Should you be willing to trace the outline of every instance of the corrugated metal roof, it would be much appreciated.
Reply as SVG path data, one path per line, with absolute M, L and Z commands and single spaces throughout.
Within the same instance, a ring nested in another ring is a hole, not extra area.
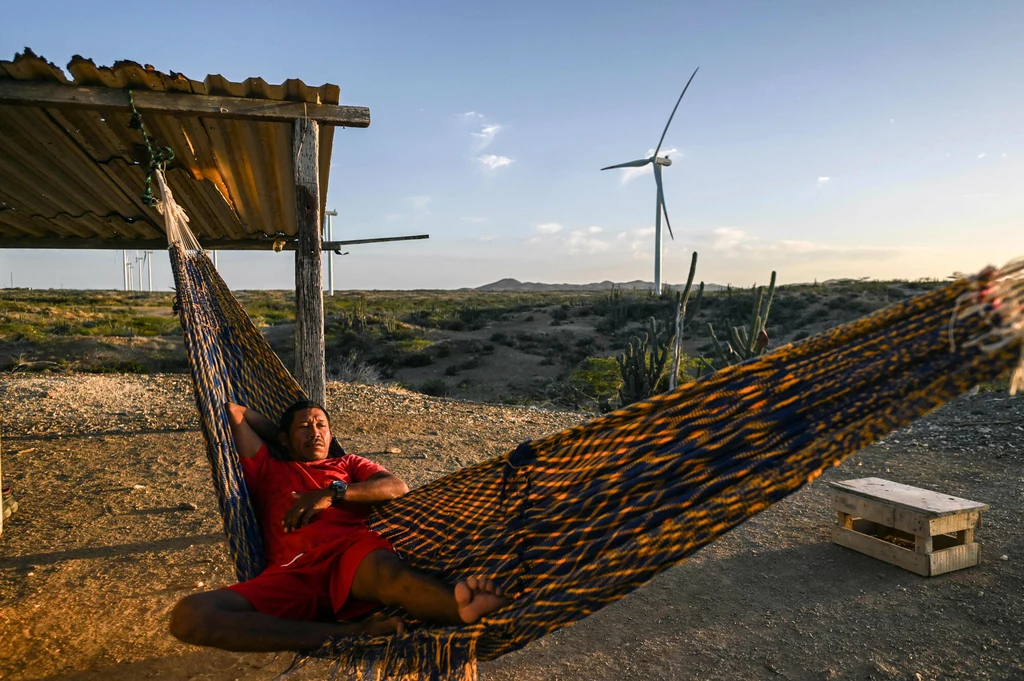
M 0 105 L 0 238 L 152 239 L 164 236 L 160 215 L 142 202 L 147 157 L 141 133 L 129 127 L 130 111 Z M 162 115 L 144 111 L 143 120 L 152 138 L 176 153 L 166 176 L 177 200 L 188 212 L 192 229 L 201 240 L 249 241 L 275 235 L 294 236 L 297 231 L 291 124 L 187 115 Z M 214 74 L 199 82 L 176 73 L 166 74 L 134 62 L 120 61 L 109 67 L 98 67 L 90 60 L 75 56 L 68 65 L 69 79 L 61 69 L 27 50 L 10 61 L 0 61 L 0 78 L 121 89 L 164 91 L 323 104 L 339 104 L 339 86 L 326 84 L 315 89 L 294 78 L 274 86 L 257 77 L 236 83 Z M 322 125 L 320 133 L 319 165 L 322 215 L 328 182 L 334 125 Z

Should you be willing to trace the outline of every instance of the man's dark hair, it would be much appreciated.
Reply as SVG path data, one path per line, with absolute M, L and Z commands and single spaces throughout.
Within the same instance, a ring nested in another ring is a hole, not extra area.
M 290 432 L 291 425 L 293 425 L 295 416 L 298 412 L 313 409 L 318 409 L 324 413 L 330 426 L 330 413 L 320 404 L 311 400 L 300 400 L 288 407 L 282 414 L 279 424 L 279 429 L 286 434 Z
M 300 400 L 288 407 L 283 413 L 278 424 L 279 430 L 287 436 L 298 412 L 310 409 L 317 409 L 322 410 L 330 426 L 330 414 L 323 405 L 311 400 Z M 328 458 L 335 458 L 345 456 L 346 452 L 338 443 L 336 438 L 333 438 L 329 446 Z M 276 441 L 270 449 L 271 456 L 277 459 L 286 461 L 290 459 L 285 451 Z

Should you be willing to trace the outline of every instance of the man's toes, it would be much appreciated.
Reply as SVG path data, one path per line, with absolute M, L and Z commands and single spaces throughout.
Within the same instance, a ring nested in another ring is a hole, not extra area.
M 459 607 L 465 607 L 473 600 L 474 593 L 468 584 L 468 580 L 457 582 L 454 588 L 454 593 L 456 602 Z
M 476 592 L 479 588 L 480 580 L 475 577 L 470 577 L 465 580 L 466 585 L 472 592 Z

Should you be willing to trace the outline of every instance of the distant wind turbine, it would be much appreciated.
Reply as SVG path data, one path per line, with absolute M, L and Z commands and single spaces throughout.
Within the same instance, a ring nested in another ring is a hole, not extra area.
M 663 213 L 671 238 L 674 239 L 665 205 L 662 178 L 662 166 L 670 166 L 672 162 L 668 156 L 660 157 L 658 155 L 672 120 L 684 95 L 700 67 L 693 72 L 684 88 L 669 118 L 657 147 L 651 157 L 606 167 L 600 170 L 642 167 L 653 163 L 653 170 L 657 188 L 656 201 L 654 290 L 656 295 L 661 295 L 661 282 L 662 240 L 661 219 Z

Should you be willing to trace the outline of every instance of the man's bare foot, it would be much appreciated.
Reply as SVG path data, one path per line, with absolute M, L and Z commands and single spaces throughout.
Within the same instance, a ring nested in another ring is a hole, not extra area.
M 471 577 L 457 583 L 454 591 L 460 617 L 465 623 L 470 624 L 475 622 L 483 616 L 506 605 L 510 602 L 503 594 L 501 589 L 497 587 L 491 579 Z

